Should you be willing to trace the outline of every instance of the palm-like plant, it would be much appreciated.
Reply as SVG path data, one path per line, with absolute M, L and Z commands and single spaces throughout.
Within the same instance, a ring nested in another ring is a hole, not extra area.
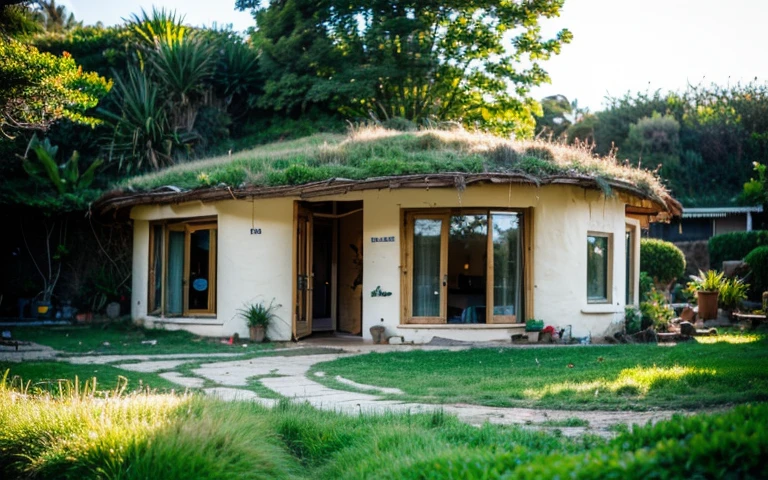
M 145 74 L 135 67 L 129 67 L 126 78 L 116 74 L 114 90 L 121 108 L 120 116 L 110 112 L 103 112 L 116 123 L 111 153 L 118 156 L 121 169 L 126 159 L 133 160 L 125 165 L 141 169 L 147 166 L 156 169 L 171 163 L 171 150 L 175 139 L 167 117 L 165 102 L 155 84 L 149 80 Z

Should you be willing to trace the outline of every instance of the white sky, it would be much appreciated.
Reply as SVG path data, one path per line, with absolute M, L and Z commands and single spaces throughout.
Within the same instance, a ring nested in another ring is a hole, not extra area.
M 749 81 L 757 77 L 760 82 L 768 81 L 768 63 L 765 34 L 768 30 L 768 0 L 567 0 L 560 17 L 543 23 L 544 34 L 550 36 L 565 26 L 574 34 L 573 42 L 563 48 L 562 54 L 543 64 L 552 77 L 552 84 L 539 87 L 532 92 L 536 98 L 559 93 L 594 111 L 601 109 L 605 95 L 620 96 L 629 91 L 634 92 L 648 90 L 681 90 L 689 83 L 723 84 Z M 143 8 L 149 10 L 154 5 L 176 10 L 185 15 L 186 22 L 195 25 L 232 24 L 235 30 L 244 30 L 254 24 L 250 13 L 234 11 L 234 0 L 119 0 L 61 0 L 78 18 L 89 25 L 100 20 L 106 25 L 113 25 Z

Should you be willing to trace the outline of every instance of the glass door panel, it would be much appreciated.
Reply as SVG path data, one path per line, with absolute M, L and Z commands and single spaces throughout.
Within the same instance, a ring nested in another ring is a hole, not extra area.
M 412 310 L 413 317 L 441 317 L 443 291 L 442 278 L 443 274 L 442 263 L 442 233 L 444 225 L 444 220 L 440 218 L 414 218 L 413 223 L 413 277 L 412 293 L 413 297 Z
M 184 256 L 185 235 L 184 231 L 171 230 L 167 233 L 169 238 L 168 245 L 168 264 L 166 296 L 166 313 L 172 315 L 179 315 L 183 313 L 183 291 L 184 269 Z
M 197 230 L 190 233 L 190 249 L 189 256 L 190 266 L 189 281 L 190 285 L 187 310 L 209 310 L 209 292 L 211 267 L 210 262 L 211 230 Z
M 447 274 L 448 278 L 447 323 L 456 324 L 482 324 L 487 322 L 487 246 L 488 214 L 451 215 L 448 239 L 448 265 Z
M 493 284 L 493 323 L 515 323 L 518 319 L 521 311 L 522 271 L 521 214 L 512 212 L 491 212 L 492 224 Z

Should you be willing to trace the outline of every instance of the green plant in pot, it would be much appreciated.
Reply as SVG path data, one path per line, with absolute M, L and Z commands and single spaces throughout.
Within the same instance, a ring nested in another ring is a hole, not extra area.
M 691 280 L 688 284 L 688 291 L 696 294 L 698 306 L 698 315 L 700 320 L 705 320 L 717 318 L 718 304 L 719 293 L 724 281 L 724 273 L 711 270 L 704 272 L 700 270 L 698 276 L 692 275 Z
M 273 299 L 268 305 L 263 302 L 247 304 L 243 309 L 238 310 L 241 317 L 246 320 L 247 325 L 249 328 L 249 334 L 250 340 L 256 343 L 260 343 L 264 341 L 267 329 L 276 315 L 276 310 L 282 306 L 274 303 Z
M 529 319 L 526 322 L 525 332 L 526 330 L 529 343 L 534 343 L 538 342 L 539 338 L 539 333 L 544 327 L 544 321 L 537 319 Z

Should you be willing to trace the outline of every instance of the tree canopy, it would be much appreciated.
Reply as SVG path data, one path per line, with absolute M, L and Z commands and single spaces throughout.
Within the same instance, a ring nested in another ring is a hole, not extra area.
M 530 88 L 550 80 L 540 63 L 561 52 L 562 45 L 571 41 L 572 34 L 564 29 L 551 39 L 541 38 L 539 19 L 558 16 L 563 0 L 540 0 L 533 2 L 503 2 L 483 0 L 418 1 L 410 0 L 322 1 L 298 0 L 272 1 L 265 7 L 257 0 L 238 0 L 235 5 L 242 10 L 252 10 L 258 24 L 253 39 L 262 52 L 262 70 L 266 78 L 262 106 L 275 109 L 305 110 L 313 106 L 331 107 L 348 117 L 385 120 L 397 117 L 420 123 L 431 121 L 455 121 L 470 126 L 523 137 L 532 135 L 535 123 L 533 116 L 541 112 L 539 104 L 528 96 Z
M 71 55 L 65 54 L 59 57 L 46 53 L 41 53 L 35 48 L 13 39 L 0 37 L 0 84 L 4 85 L 0 93 L 0 133 L 11 136 L 14 130 L 24 129 L 45 130 L 54 122 L 63 118 L 79 123 L 94 124 L 99 121 L 86 112 L 98 103 L 99 99 L 106 95 L 112 83 L 94 73 L 83 72 L 77 65 Z

